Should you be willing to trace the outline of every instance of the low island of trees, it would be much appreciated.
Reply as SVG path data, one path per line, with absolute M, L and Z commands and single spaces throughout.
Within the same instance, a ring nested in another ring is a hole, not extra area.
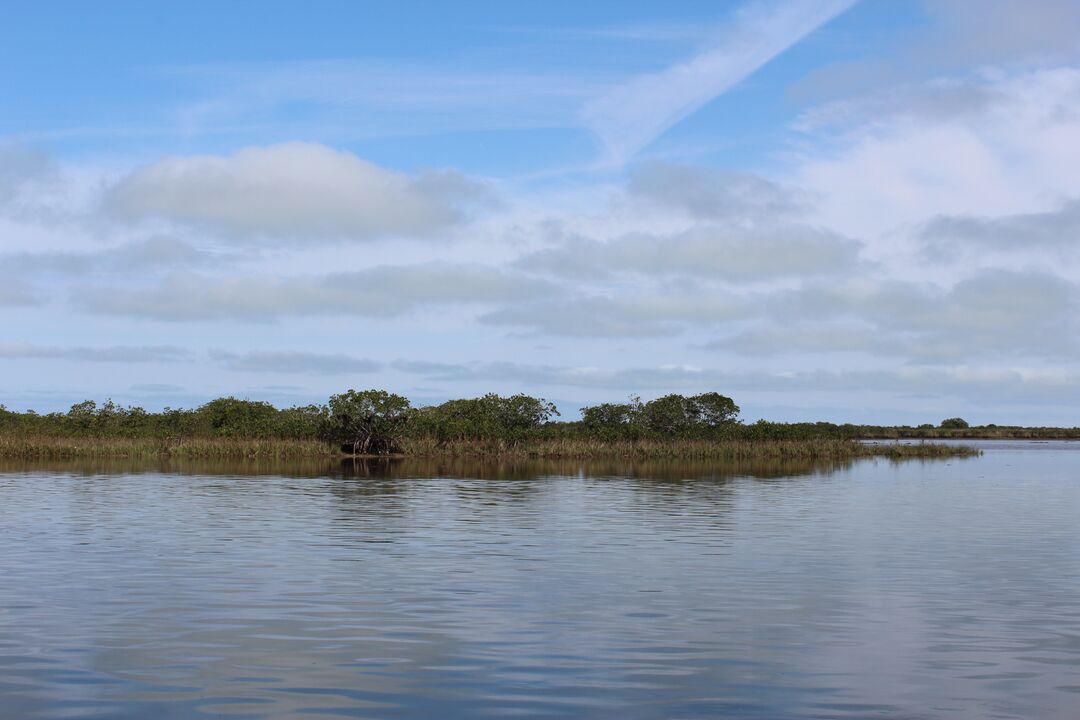
M 325 404 L 278 408 L 266 402 L 224 397 L 192 409 L 166 408 L 159 412 L 88 400 L 63 413 L 16 412 L 0 406 L 0 456 L 135 455 L 271 456 L 484 454 L 577 457 L 605 456 L 726 457 L 734 453 L 822 456 L 966 454 L 971 448 L 924 443 L 907 444 L 858 442 L 867 439 L 1009 437 L 1080 437 L 1079 429 L 976 427 L 959 418 L 946 419 L 937 426 L 893 427 L 825 423 L 742 422 L 738 404 L 718 391 L 691 395 L 669 394 L 646 401 L 634 396 L 624 403 L 604 403 L 580 408 L 580 420 L 565 420 L 551 401 L 522 394 L 507 396 L 491 394 L 416 408 L 406 397 L 379 389 L 335 393 Z

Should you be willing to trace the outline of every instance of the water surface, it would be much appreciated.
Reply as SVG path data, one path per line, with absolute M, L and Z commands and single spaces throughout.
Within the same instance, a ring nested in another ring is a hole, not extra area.
M 1080 698 L 1080 443 L 987 443 L 982 458 L 895 464 L 881 459 L 829 466 L 599 463 L 391 463 L 345 466 L 98 463 L 0 464 L 0 716 L 15 718 L 302 717 L 439 718 L 496 716 L 659 718 L 762 717 L 1075 718 Z

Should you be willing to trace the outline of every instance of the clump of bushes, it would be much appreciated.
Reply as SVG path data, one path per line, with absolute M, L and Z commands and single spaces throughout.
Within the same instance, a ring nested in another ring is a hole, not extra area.
M 555 405 L 541 398 L 536 398 L 522 394 L 505 397 L 490 393 L 478 398 L 454 400 L 417 410 L 414 418 L 413 435 L 431 436 L 440 440 L 493 438 L 511 441 L 523 439 L 532 431 L 552 421 L 559 413 Z
M 401 437 L 406 430 L 414 412 L 408 400 L 402 396 L 380 390 L 350 391 L 332 396 L 322 415 L 319 433 L 321 438 L 330 442 L 340 444 L 343 451 L 353 454 L 386 454 L 400 452 Z
M 159 413 L 149 412 L 142 408 L 121 406 L 110 400 L 100 405 L 90 399 L 73 405 L 67 413 L 36 414 L 33 410 L 21 414 L 0 408 L 0 431 L 27 435 L 108 438 L 185 438 L 314 439 L 318 437 L 325 411 L 324 407 L 313 405 L 279 409 L 268 403 L 227 397 L 213 400 L 195 409 L 176 409 L 167 407 Z
M 488 439 L 510 442 L 523 441 L 533 431 L 559 415 L 557 408 L 546 400 L 521 394 L 508 397 L 490 394 L 477 398 L 451 400 L 439 405 L 416 409 L 402 396 L 379 390 L 351 391 L 332 396 L 325 410 L 319 432 L 320 437 L 330 442 L 341 444 L 342 450 L 354 454 L 384 454 L 402 452 L 404 437 L 426 437 L 440 442 Z
M 606 403 L 581 408 L 582 426 L 588 431 L 604 438 L 679 437 L 699 437 L 723 427 L 737 423 L 739 408 L 732 399 L 715 392 L 710 392 L 690 397 L 671 394 L 646 402 L 635 396 L 627 403 Z

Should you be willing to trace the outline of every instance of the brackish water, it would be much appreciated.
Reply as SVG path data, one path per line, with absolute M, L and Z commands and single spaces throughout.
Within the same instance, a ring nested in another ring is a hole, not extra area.
M 0 718 L 370 717 L 375 718 L 550 717 L 673 718 L 1076 718 L 1080 704 L 1080 443 L 989 443 L 979 458 L 896 464 L 878 460 L 829 467 L 692 464 L 572 463 L 489 465 L 414 463 L 354 467 L 96 464 L 0 465 Z

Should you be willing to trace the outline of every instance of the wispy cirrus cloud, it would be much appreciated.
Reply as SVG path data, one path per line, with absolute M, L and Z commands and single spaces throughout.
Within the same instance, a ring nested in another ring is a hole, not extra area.
M 301 127 L 350 138 L 434 134 L 467 130 L 568 127 L 574 124 L 575 110 L 614 81 L 612 72 L 539 69 L 513 54 L 490 57 L 486 65 L 457 62 L 435 63 L 399 59 L 357 58 L 192 65 L 167 68 L 163 73 L 166 80 L 194 89 L 201 99 L 177 108 L 174 120 L 189 133 L 226 132 L 274 132 L 290 130 L 287 109 L 302 105 L 309 109 Z M 246 126 L 251 117 L 276 119 L 271 128 Z
M 582 113 L 583 120 L 599 139 L 606 150 L 605 162 L 614 165 L 621 165 L 671 127 L 741 81 L 812 32 L 854 5 L 857 0 L 777 0 L 756 3 L 741 9 L 715 45 L 690 59 L 658 72 L 639 76 L 611 90 L 587 104 Z

